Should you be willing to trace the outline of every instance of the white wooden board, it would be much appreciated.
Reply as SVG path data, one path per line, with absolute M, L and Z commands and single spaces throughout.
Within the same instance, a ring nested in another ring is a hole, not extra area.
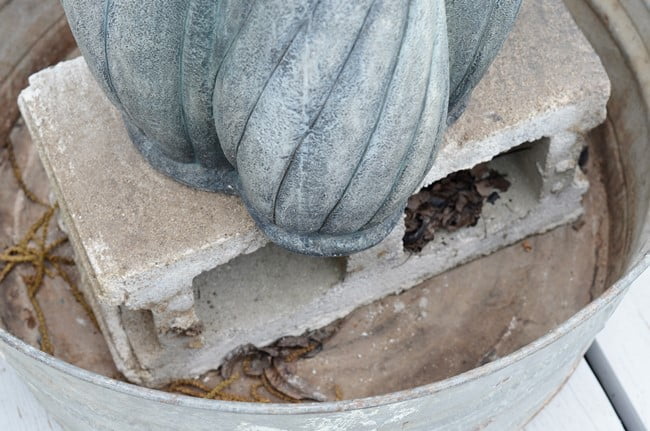
M 5 431 L 62 431 L 62 429 L 55 421 L 50 418 L 25 385 L 0 355 L 0 430 Z
M 588 361 L 604 387 L 628 431 L 650 431 L 650 271 L 646 271 L 636 282 L 587 354 Z
M 583 359 L 574 373 L 562 389 L 544 409 L 525 427 L 525 431 L 625 431 L 606 395 L 585 360 Z

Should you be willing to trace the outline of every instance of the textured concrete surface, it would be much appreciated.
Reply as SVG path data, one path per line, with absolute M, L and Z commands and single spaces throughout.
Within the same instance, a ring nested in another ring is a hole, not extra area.
M 117 111 L 106 100 L 80 58 L 34 75 L 19 102 L 62 209 L 63 217 L 87 280 L 86 286 L 99 315 L 117 365 L 129 379 L 152 385 L 212 368 L 228 351 L 245 342 L 265 344 L 284 334 L 296 334 L 345 315 L 358 306 L 409 287 L 433 275 L 533 234 L 575 219 L 581 212 L 580 199 L 587 185 L 576 164 L 582 145 L 581 134 L 603 121 L 610 86 L 601 64 L 559 1 L 540 2 L 524 1 L 519 21 L 501 53 L 473 95 L 466 114 L 449 130 L 427 184 L 456 170 L 470 167 L 529 141 L 524 150 L 501 156 L 491 163 L 509 175 L 514 186 L 493 206 L 487 205 L 478 225 L 451 235 L 440 235 L 418 255 L 403 252 L 401 225 L 380 245 L 342 261 L 302 257 L 266 248 L 258 254 L 250 255 L 267 243 L 237 198 L 188 189 L 151 169 L 132 146 Z M 294 299 L 296 286 L 303 286 L 297 305 Z M 274 288 L 278 296 L 268 300 Z
M 450 92 L 448 115 L 450 124 L 457 120 L 465 108 L 472 91 L 479 82 L 497 55 L 513 26 L 523 0 L 508 0 L 504 1 L 484 0 L 447 0 L 445 4 L 447 17 L 449 46 Z
M 523 2 L 520 14 L 514 29 L 499 55 L 475 90 L 462 118 L 447 131 L 445 142 L 441 147 L 434 165 L 424 183 L 429 184 L 455 171 L 486 161 L 516 145 L 563 133 L 582 133 L 601 123 L 605 115 L 605 103 L 611 90 L 601 62 L 559 0 L 536 2 L 529 0 Z M 566 164 L 575 166 L 575 161 L 567 160 Z

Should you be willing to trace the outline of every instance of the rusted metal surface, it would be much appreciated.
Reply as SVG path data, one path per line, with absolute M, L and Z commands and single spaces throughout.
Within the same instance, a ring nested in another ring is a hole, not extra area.
M 650 185 L 646 181 L 649 151 L 647 140 L 650 68 L 642 66 L 648 52 L 642 42 L 650 39 L 649 26 L 629 25 L 650 17 L 647 0 L 620 0 L 621 8 L 612 7 L 609 0 L 566 0 L 601 55 L 614 84 L 610 118 L 602 144 L 618 155 L 610 161 L 623 168 L 618 183 L 627 187 L 628 198 L 614 200 L 609 209 L 622 225 L 612 232 L 627 232 L 624 237 L 612 238 L 625 243 L 613 253 L 621 264 L 610 268 L 613 279 L 625 273 L 607 292 L 551 332 L 512 354 L 470 371 L 436 383 L 377 397 L 331 403 L 291 405 L 235 403 L 196 399 L 141 388 L 93 374 L 46 355 L 5 332 L 0 330 L 0 351 L 25 380 L 50 412 L 69 430 L 205 430 L 222 429 L 266 431 L 283 430 L 459 429 L 488 429 L 501 430 L 516 429 L 527 421 L 561 385 L 622 298 L 629 286 L 650 263 L 646 255 L 650 225 L 647 220 Z

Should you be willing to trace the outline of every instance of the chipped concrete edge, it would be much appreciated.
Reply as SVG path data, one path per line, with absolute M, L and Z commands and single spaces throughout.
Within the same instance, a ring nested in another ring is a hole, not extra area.
M 128 378 L 136 382 L 143 382 L 151 379 L 152 375 L 142 368 L 132 348 L 129 343 L 129 339 L 120 321 L 118 306 L 110 307 L 100 301 L 97 295 L 103 291 L 97 280 L 83 247 L 74 246 L 76 260 L 83 267 L 81 272 L 83 279 L 80 288 L 92 306 L 93 310 L 101 309 L 103 313 L 95 313 L 100 329 L 111 340 L 107 344 L 118 369 Z M 61 191 L 58 182 L 53 174 L 48 156 L 41 145 L 35 145 L 40 158 L 60 207 L 59 213 L 66 227 L 67 234 L 71 241 L 79 243 L 79 235 L 69 217 L 70 212 L 65 207 L 65 201 L 61 197 Z M 27 127 L 33 139 L 40 140 L 44 137 L 40 134 L 41 125 L 31 114 L 33 110 L 33 105 L 38 103 L 38 96 L 34 94 L 33 87 L 29 86 L 20 93 L 18 99 L 18 105 Z M 30 85 L 35 74 L 30 79 Z
M 509 127 L 480 140 L 480 145 L 473 145 L 469 143 L 448 142 L 438 155 L 438 160 L 449 161 L 444 165 L 436 163 L 426 176 L 421 187 L 425 187 L 445 177 L 447 172 L 456 172 L 463 169 L 468 169 L 480 163 L 489 161 L 501 152 L 501 148 L 508 148 L 528 142 L 533 142 L 546 137 L 550 138 L 567 130 L 580 134 L 585 133 L 602 123 L 605 119 L 607 114 L 605 105 L 609 97 L 609 90 L 606 97 L 600 97 L 596 96 L 584 99 L 577 103 L 568 104 L 557 109 L 530 118 L 526 121 Z M 453 152 L 455 157 L 444 157 L 444 152 Z M 499 144 L 504 141 L 517 144 Z M 477 154 L 476 149 L 481 151 Z M 594 105 L 600 107 L 595 109 Z

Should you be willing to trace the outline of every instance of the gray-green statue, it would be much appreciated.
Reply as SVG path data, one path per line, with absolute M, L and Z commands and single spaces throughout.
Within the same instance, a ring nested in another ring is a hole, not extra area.
M 272 241 L 293 251 L 321 256 L 344 255 L 368 248 L 383 239 L 401 219 L 406 200 L 415 191 L 431 167 L 448 121 L 458 117 L 470 92 L 493 59 L 511 27 L 522 0 L 138 0 L 62 0 L 74 34 L 92 72 L 114 105 L 121 110 L 130 136 L 145 158 L 157 169 L 183 183 L 206 190 L 240 195 L 253 218 Z

